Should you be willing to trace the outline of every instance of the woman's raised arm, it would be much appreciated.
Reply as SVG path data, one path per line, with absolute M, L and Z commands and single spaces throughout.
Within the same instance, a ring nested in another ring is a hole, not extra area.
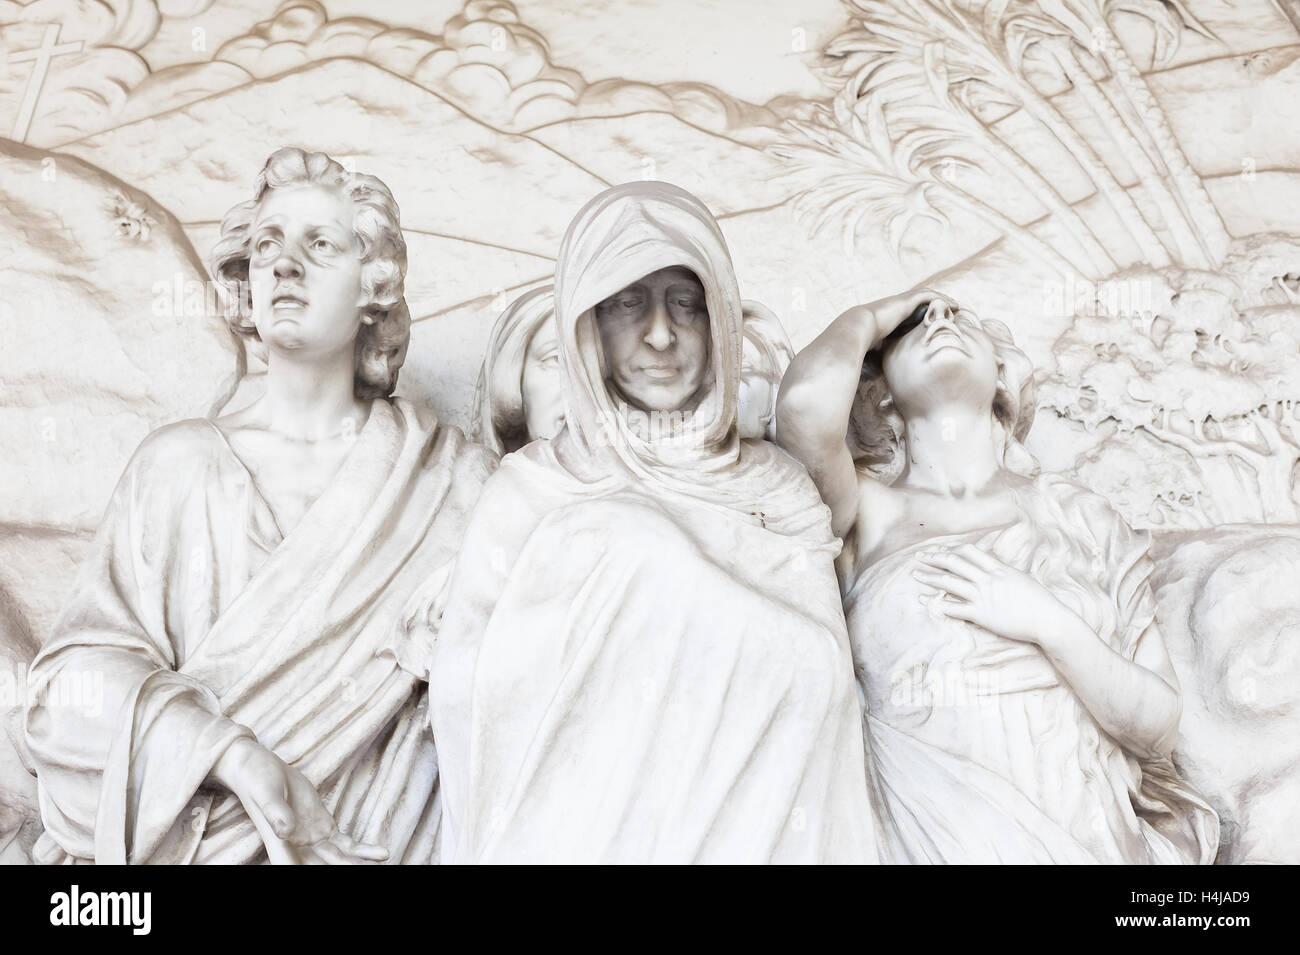
M 857 473 L 845 439 L 866 353 L 906 320 L 918 308 L 937 298 L 947 298 L 931 289 L 920 289 L 849 309 L 836 318 L 814 341 L 796 355 L 783 377 L 777 401 L 777 442 L 805 466 L 831 511 L 833 533 L 843 538 L 856 521 L 858 496 Z

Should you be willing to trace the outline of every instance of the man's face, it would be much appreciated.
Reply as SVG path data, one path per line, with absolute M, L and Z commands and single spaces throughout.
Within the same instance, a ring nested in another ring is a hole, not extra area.
M 338 190 L 306 185 L 274 189 L 261 201 L 251 229 L 249 277 L 255 322 L 260 338 L 270 347 L 307 356 L 325 356 L 354 345 L 361 318 L 361 268 L 359 244 L 354 233 L 351 202 Z
M 700 402 L 708 384 L 711 332 L 704 288 L 693 272 L 679 266 L 656 270 L 596 305 L 595 314 L 610 384 L 629 404 L 645 412 L 690 411 Z

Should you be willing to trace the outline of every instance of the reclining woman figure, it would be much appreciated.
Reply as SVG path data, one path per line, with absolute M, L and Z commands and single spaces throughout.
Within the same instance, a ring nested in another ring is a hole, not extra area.
M 982 321 L 936 292 L 923 290 L 848 310 L 795 358 L 784 379 L 778 403 L 778 441 L 805 464 L 832 511 L 834 531 L 846 539 L 838 564 L 858 677 L 862 686 L 872 794 L 881 827 L 881 861 L 964 863 L 1209 863 L 1215 856 L 1219 828 L 1213 810 L 1179 778 L 1169 757 L 1179 728 L 1180 690 L 1155 619 L 1146 536 L 1133 532 L 1102 498 L 1053 475 L 1041 475 L 1023 444 L 1035 411 L 1032 366 L 1000 322 Z

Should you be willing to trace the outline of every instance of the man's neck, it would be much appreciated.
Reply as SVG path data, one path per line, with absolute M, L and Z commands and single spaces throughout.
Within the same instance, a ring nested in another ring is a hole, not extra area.
M 264 420 L 268 429 L 295 440 L 317 441 L 359 431 L 367 416 L 368 405 L 354 395 L 354 358 L 351 352 L 342 351 L 323 362 L 318 358 L 308 361 L 297 360 L 294 356 L 273 352 L 268 357 L 268 365 Z

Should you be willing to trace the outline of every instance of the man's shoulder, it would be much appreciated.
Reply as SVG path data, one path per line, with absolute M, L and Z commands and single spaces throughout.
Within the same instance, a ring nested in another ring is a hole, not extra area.
M 165 425 L 149 433 L 141 442 L 133 454 L 130 467 L 152 467 L 163 466 L 174 469 L 191 469 L 194 465 L 207 461 L 222 448 L 223 441 L 215 424 L 208 419 L 197 418 L 182 420 Z

